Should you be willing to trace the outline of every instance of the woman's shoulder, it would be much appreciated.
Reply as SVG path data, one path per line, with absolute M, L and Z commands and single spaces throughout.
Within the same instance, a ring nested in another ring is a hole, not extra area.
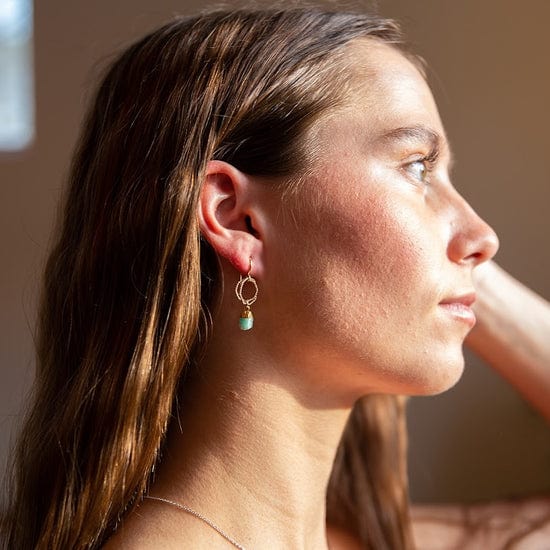
M 208 531 L 202 529 L 201 524 L 193 521 L 188 517 L 170 509 L 162 510 L 147 503 L 143 503 L 126 515 L 119 524 L 116 530 L 103 546 L 101 550 L 182 550 L 200 548 L 208 548 L 214 550 L 228 550 L 228 545 L 223 539 L 219 540 Z
M 440 550 L 442 543 L 448 548 L 460 548 L 466 550 L 482 548 L 489 550 L 507 547 L 517 550 L 539 550 L 543 548 L 550 548 L 550 495 L 516 500 L 511 500 L 469 505 L 415 505 L 410 508 L 415 542 L 417 547 L 423 550 Z

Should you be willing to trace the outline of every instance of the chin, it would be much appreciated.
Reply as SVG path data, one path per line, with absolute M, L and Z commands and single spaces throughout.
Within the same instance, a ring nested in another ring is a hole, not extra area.
M 464 371 L 465 362 L 461 352 L 459 357 L 456 357 L 443 359 L 426 372 L 422 380 L 418 380 L 417 391 L 414 395 L 423 395 L 427 396 L 440 394 L 452 388 L 460 379 Z

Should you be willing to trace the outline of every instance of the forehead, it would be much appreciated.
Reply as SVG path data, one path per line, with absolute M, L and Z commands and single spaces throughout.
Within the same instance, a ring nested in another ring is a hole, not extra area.
M 361 39 L 349 45 L 348 65 L 351 76 L 348 93 L 344 102 L 344 109 L 369 119 L 369 127 L 382 133 L 391 132 L 394 128 L 405 127 L 426 126 L 444 135 L 443 128 L 435 102 L 429 87 L 419 69 L 396 48 L 373 39 Z

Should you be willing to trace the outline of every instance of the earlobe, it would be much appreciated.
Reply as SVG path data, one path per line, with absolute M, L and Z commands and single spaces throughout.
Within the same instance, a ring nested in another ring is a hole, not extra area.
M 209 161 L 201 190 L 198 215 L 201 233 L 214 249 L 219 256 L 229 261 L 237 271 L 243 274 L 247 273 L 251 256 L 255 259 L 255 272 L 261 271 L 261 256 L 263 244 L 257 222 L 259 214 L 259 209 L 252 196 L 251 187 L 253 183 L 248 176 L 229 164 L 222 161 Z

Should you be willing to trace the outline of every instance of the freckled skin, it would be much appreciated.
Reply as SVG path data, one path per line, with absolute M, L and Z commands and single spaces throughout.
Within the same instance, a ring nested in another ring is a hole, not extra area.
M 302 187 L 294 216 L 277 216 L 266 236 L 270 255 L 267 263 L 263 308 L 276 329 L 284 352 L 295 359 L 296 375 L 316 384 L 319 389 L 329 388 L 332 395 L 344 405 L 369 392 L 429 394 L 445 390 L 457 381 L 463 370 L 462 342 L 471 327 L 453 317 L 438 304 L 444 299 L 472 291 L 471 274 L 475 266 L 495 255 L 498 242 L 493 232 L 473 211 L 451 185 L 448 174 L 449 157 L 444 132 L 433 97 L 421 74 L 405 57 L 387 45 L 358 42 L 350 48 L 354 77 L 353 89 L 341 111 L 321 123 L 316 135 L 321 151 L 312 174 Z M 379 138 L 391 129 L 418 126 L 429 128 L 439 136 L 441 153 L 433 165 L 428 184 L 411 177 L 410 163 L 427 154 L 430 144 L 421 139 L 390 142 Z

